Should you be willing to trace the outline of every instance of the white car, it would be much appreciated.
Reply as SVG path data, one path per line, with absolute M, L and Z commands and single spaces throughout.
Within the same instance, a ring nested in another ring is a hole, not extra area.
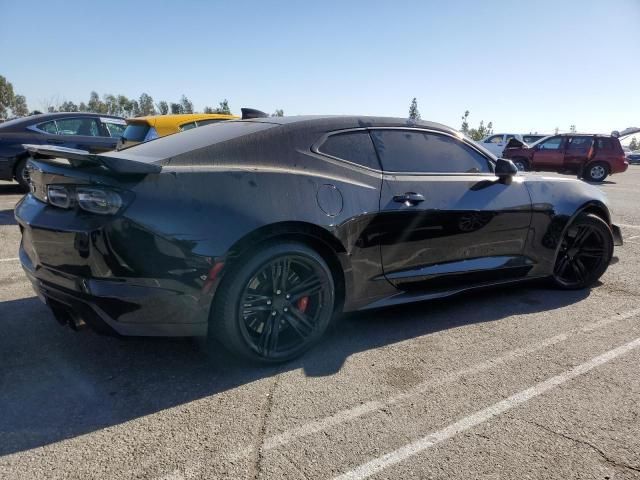
M 498 133 L 486 137 L 479 142 L 484 148 L 488 150 L 492 153 L 497 157 L 501 157 L 504 150 L 511 139 L 515 139 L 524 144 L 526 144 L 521 134 L 503 133 Z

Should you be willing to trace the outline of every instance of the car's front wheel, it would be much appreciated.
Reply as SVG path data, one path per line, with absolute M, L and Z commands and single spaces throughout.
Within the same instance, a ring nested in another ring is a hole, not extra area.
M 611 260 L 613 253 L 613 235 L 607 223 L 598 216 L 591 214 L 582 214 L 568 228 L 563 238 L 557 258 L 552 279 L 557 286 L 564 289 L 579 289 L 588 287 L 595 283 L 605 272 Z
M 306 245 L 290 242 L 267 246 L 241 260 L 241 264 L 228 273 L 217 296 L 210 329 L 212 335 L 217 337 L 228 350 L 248 359 L 265 363 L 283 362 L 298 356 L 308 349 L 320 338 L 327 328 L 333 315 L 335 299 L 335 288 L 331 271 L 322 257 Z
M 29 174 L 27 168 L 26 169 L 27 158 L 23 158 L 16 164 L 15 169 L 15 178 L 25 192 L 29 190 Z
M 585 178 L 590 181 L 597 182 L 601 182 L 605 180 L 609 173 L 608 165 L 602 162 L 597 162 L 587 166 L 587 170 L 585 173 Z

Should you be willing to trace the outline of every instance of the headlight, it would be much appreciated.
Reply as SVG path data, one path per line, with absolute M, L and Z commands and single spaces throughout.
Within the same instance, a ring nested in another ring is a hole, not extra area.
M 59 185 L 51 185 L 47 187 L 47 196 L 48 202 L 52 205 L 62 208 L 68 208 L 71 206 L 72 196 L 67 187 Z
M 123 204 L 121 196 L 117 193 L 110 190 L 82 187 L 78 187 L 76 190 L 76 197 L 80 208 L 92 213 L 103 214 L 107 215 L 117 213 Z

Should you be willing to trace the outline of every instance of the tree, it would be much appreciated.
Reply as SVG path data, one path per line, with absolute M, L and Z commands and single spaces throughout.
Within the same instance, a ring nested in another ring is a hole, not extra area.
M 467 109 L 464 114 L 461 118 L 462 120 L 461 131 L 466 135 L 472 139 L 478 141 L 487 136 L 493 134 L 493 126 L 492 122 L 488 122 L 486 127 L 483 120 L 480 121 L 478 128 L 469 128 L 468 118 L 469 116 L 469 112 Z
M 194 113 L 193 112 L 193 105 L 191 101 L 183 94 L 180 101 L 181 109 L 182 109 L 181 113 L 190 114 Z
M 29 111 L 27 106 L 26 97 L 23 95 L 15 95 L 14 102 L 12 109 L 13 115 L 20 117 L 27 116 Z
M 105 103 L 101 101 L 99 96 L 97 92 L 93 91 L 90 94 L 90 98 L 87 107 L 87 112 L 100 113 L 108 113 L 108 109 Z
M 420 120 L 421 118 L 420 113 L 418 109 L 417 101 L 416 97 L 414 97 L 410 105 L 408 118 L 412 120 Z
M 60 105 L 59 110 L 59 111 L 64 112 L 78 112 L 79 110 L 78 106 L 74 103 L 71 101 L 65 101 Z
M 160 101 L 156 106 L 158 111 L 161 115 L 165 115 L 168 114 L 169 110 L 169 106 L 167 102 L 165 101 Z
M 156 113 L 154 107 L 153 98 L 146 93 L 142 93 L 139 98 L 139 102 L 138 102 L 140 114 L 144 116 L 149 115 L 153 115 Z
M 228 100 L 226 99 L 225 99 L 221 102 L 219 102 L 219 106 L 220 107 L 216 108 L 215 113 L 221 114 L 225 114 L 230 115 L 231 113 Z
M 554 133 L 556 136 L 559 132 L 559 127 L 555 127 L 554 132 Z
M 82 101 L 79 105 L 78 110 L 81 112 L 87 112 L 88 110 L 88 109 L 87 105 L 83 102 Z
M 464 114 L 461 118 L 462 120 L 461 129 L 460 129 L 463 134 L 468 135 L 469 131 L 469 127 L 468 118 L 470 112 L 467 109 Z
M 14 103 L 15 97 L 12 84 L 6 80 L 6 78 L 0 75 L 0 119 L 6 118 L 8 114 L 8 110 L 12 107 Z
M 571 124 L 573 125 L 570 125 L 570 133 L 576 133 L 576 128 L 575 124 Z
M 182 105 L 178 103 L 175 103 L 171 102 L 169 106 L 170 106 L 170 110 L 171 114 L 179 114 L 184 113 L 182 110 Z
M 634 151 L 639 149 L 640 147 L 640 142 L 637 141 L 635 137 L 634 136 L 629 144 L 629 146 L 630 150 Z
M 282 117 L 284 116 L 284 112 L 283 109 L 276 109 L 274 113 L 270 116 L 275 117 Z

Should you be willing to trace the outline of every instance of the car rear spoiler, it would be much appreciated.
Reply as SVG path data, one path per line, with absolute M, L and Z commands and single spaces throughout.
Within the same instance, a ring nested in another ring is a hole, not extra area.
M 24 144 L 23 146 L 29 153 L 33 159 L 51 159 L 60 158 L 68 160 L 71 165 L 75 167 L 92 165 L 95 166 L 102 166 L 114 172 L 122 174 L 145 174 L 158 173 L 162 170 L 161 166 L 156 164 L 139 162 L 134 160 L 108 156 L 103 154 L 92 154 L 86 151 L 82 150 L 58 146 Z

